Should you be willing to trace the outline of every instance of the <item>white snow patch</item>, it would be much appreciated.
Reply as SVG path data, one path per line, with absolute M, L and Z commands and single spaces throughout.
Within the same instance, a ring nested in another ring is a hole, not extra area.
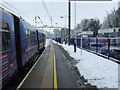
M 52 39 L 53 43 L 57 44 L 55 43 L 59 43 L 57 42 L 53 40 Z
M 46 48 L 49 44 L 50 42 L 50 39 L 46 39 L 46 43 L 45 46 Z
M 97 88 L 118 88 L 118 64 L 114 62 L 101 57 L 95 54 L 88 52 L 84 50 L 82 50 L 82 57 L 81 54 L 81 49 L 77 48 L 77 52 L 75 54 L 74 51 L 74 46 L 69 46 L 66 44 L 67 45 L 63 44 L 61 44 L 57 43 L 60 45 L 67 51 L 68 51 L 68 52 L 72 58 L 73 57 L 76 60 L 80 60 L 77 65 L 76 65 L 81 75 L 83 75 L 86 80 L 87 78 L 88 82 L 86 83 L 89 83 L 93 85 L 97 86 Z

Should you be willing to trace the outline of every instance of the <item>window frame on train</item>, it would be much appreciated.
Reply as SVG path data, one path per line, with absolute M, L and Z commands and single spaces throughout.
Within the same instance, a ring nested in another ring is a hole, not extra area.
M 31 30 L 26 28 L 25 29 L 25 38 L 26 44 L 27 46 L 31 44 Z
M 2 42 L 1 45 L 2 43 L 2 48 L 0 48 L 1 49 L 3 50 L 0 50 L 0 53 L 2 51 L 3 52 L 7 51 L 11 49 L 11 40 L 9 28 L 9 25 L 7 21 L 0 19 L 0 30 L 2 37 L 0 37 L 2 41 L 1 40 L 0 42 Z M 4 26 L 4 27 L 3 28 L 3 26 Z M 0 47 L 1 47 L 1 46 L 0 45 Z

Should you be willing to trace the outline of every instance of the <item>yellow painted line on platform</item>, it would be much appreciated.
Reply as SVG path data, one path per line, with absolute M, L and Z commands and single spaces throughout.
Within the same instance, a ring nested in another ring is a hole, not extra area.
M 44 75 L 42 81 L 40 89 L 41 88 L 53 88 L 53 55 L 50 53 L 52 52 L 53 54 L 52 49 L 52 46 L 51 49 L 49 53 L 48 61 L 46 62 L 46 66 Z M 51 55 L 52 57 L 51 59 Z M 52 64 L 51 62 L 52 60 Z M 47 83 L 47 84 L 46 85 L 46 83 Z
M 54 58 L 54 90 L 57 90 L 57 78 L 56 67 L 55 54 L 54 48 L 53 46 Z

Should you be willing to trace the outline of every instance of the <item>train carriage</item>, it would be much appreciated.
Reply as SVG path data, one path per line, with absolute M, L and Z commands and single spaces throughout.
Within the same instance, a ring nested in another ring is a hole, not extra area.
M 13 14 L 1 8 L 0 9 L 0 85 L 4 86 L 9 80 L 10 79 L 18 72 L 18 74 L 22 74 L 25 72 L 23 72 L 25 68 L 24 68 L 25 66 L 38 51 L 42 51 L 40 50 L 44 47 L 45 41 L 45 35 L 39 31 L 36 30 L 34 26 L 31 25 L 25 21 Z
M 37 35 L 38 47 L 38 51 L 40 51 L 45 45 L 45 38 L 44 40 L 45 36 L 42 32 L 41 32 L 38 30 L 37 29 L 37 33 L 38 37 Z
M 24 21 L 22 20 L 20 20 L 20 36 L 21 46 L 22 60 L 22 66 L 24 66 L 28 61 L 37 51 L 37 36 L 36 29 L 35 28 Z
M 15 33 L 14 26 L 14 20 L 12 14 L 9 13 L 4 10 L 0 9 L 0 33 L 2 36 L 0 39 L 0 47 L 2 47 L 0 50 L 0 58 L 2 62 L 1 63 L 2 68 L 1 66 L 0 71 L 1 70 L 0 72 L 2 72 L 0 75 L 0 80 L 2 80 L 2 83 L 5 84 L 5 82 L 13 76 L 17 70 L 16 53 L 15 38 L 14 31 Z

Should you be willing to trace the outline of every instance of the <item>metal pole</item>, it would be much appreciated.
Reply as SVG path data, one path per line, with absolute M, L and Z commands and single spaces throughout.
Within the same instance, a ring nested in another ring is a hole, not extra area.
M 66 32 L 67 28 L 66 30 L 67 20 L 67 14 L 65 17 L 65 35 L 66 35 L 68 34 L 66 33 L 67 31 Z M 66 43 L 66 37 L 64 36 L 63 40 L 64 38 L 65 41 L 65 45 Z
M 110 57 L 110 35 L 108 35 L 108 60 Z
M 98 51 L 98 37 L 96 35 L 96 55 Z
M 52 15 L 50 19 L 51 19 L 51 27 L 53 27 L 52 22 Z
M 77 38 L 76 34 L 77 36 L 76 31 L 76 1 L 75 4 L 75 8 L 74 6 L 75 12 L 75 27 L 74 25 L 75 31 L 75 35 L 74 48 L 74 52 L 76 52 L 77 39 Z
M 37 17 L 35 15 L 35 26 L 37 29 Z
M 71 4 L 70 0 L 69 0 L 68 7 L 69 7 L 68 10 L 68 26 L 69 24 L 68 33 L 68 45 L 70 45 L 70 33 L 71 21 Z
M 77 35 L 76 26 L 76 1 L 75 4 L 75 36 L 76 40 L 77 40 L 77 36 L 76 35 Z M 77 42 L 77 41 L 76 41 L 76 42 Z
M 67 24 L 67 16 L 65 14 L 65 28 Z
M 81 57 L 82 55 L 82 28 L 81 30 Z

